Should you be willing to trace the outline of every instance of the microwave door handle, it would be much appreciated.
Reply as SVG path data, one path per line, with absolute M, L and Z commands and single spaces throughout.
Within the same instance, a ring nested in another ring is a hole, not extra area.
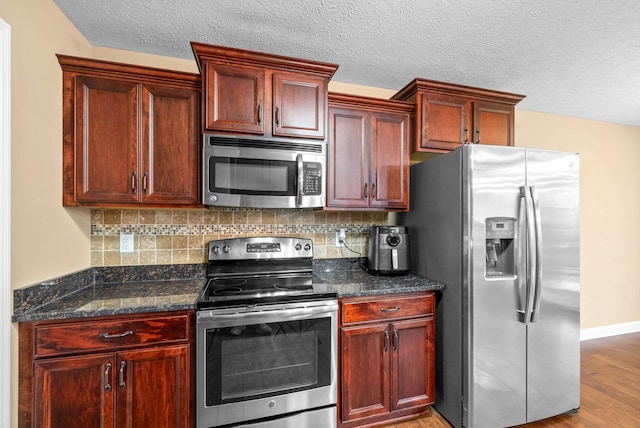
M 304 181 L 304 176 L 303 163 L 302 154 L 298 154 L 296 157 L 297 171 L 297 180 L 296 203 L 296 207 L 302 207 L 302 201 Z

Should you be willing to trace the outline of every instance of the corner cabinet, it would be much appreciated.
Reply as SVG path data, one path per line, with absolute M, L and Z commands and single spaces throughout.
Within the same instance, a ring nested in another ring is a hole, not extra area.
M 19 325 L 20 344 L 19 367 L 20 384 L 19 393 L 19 428 L 62 427 L 68 428 L 103 427 L 170 427 L 181 428 L 194 426 L 192 375 L 193 365 L 192 359 L 193 311 L 184 311 L 170 314 L 152 314 L 73 321 L 25 323 Z
M 376 297 L 342 298 L 340 306 L 340 333 L 341 377 L 339 397 L 339 426 L 346 428 L 370 426 L 430 414 L 435 398 L 435 299 L 432 292 Z
M 413 106 L 409 103 L 334 93 L 329 93 L 329 128 L 327 170 L 327 209 L 342 209 L 404 211 L 409 210 L 409 182 L 410 116 Z
M 415 103 L 415 109 L 413 113 L 413 133 L 412 153 L 444 153 L 455 149 L 464 144 L 482 144 L 512 146 L 514 142 L 514 117 L 515 105 L 525 97 L 521 95 L 423 79 L 415 79 L 393 96 L 393 99 L 409 101 Z
M 201 79 L 199 75 L 109 62 L 57 55 L 63 71 L 63 206 L 138 207 L 142 205 L 156 207 L 199 206 L 200 94 Z
M 324 140 L 326 136 L 327 99 L 328 81 L 337 69 L 337 65 L 192 42 L 192 46 L 203 76 L 203 131 L 242 134 L 252 134 L 266 136 L 307 138 Z

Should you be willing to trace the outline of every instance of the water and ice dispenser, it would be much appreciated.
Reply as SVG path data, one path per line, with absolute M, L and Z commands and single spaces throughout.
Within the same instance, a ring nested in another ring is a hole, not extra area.
M 516 262 L 515 240 L 516 234 L 516 219 L 504 217 L 493 217 L 485 219 L 486 235 L 486 241 L 485 246 L 486 254 L 485 275 L 491 278 L 508 277 L 512 277 L 516 274 L 515 270 Z

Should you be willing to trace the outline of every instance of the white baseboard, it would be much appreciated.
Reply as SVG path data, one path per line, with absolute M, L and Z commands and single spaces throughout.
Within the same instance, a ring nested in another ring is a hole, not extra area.
M 580 333 L 581 341 L 588 340 L 617 335 L 631 333 L 640 332 L 640 320 L 635 322 L 632 322 L 612 325 L 592 328 L 586 329 L 582 329 Z

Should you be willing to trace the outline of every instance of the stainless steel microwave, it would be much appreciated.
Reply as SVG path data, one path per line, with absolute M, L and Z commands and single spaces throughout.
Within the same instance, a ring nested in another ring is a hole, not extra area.
M 326 144 L 322 142 L 306 141 L 302 142 L 291 139 L 271 139 L 255 137 L 247 138 L 203 134 L 203 203 L 208 206 L 262 208 L 319 208 L 325 205 Z

